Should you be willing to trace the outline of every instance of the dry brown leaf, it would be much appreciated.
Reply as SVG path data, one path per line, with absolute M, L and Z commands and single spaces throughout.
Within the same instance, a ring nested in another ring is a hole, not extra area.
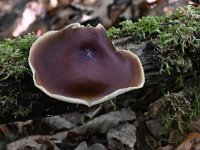
M 192 128 L 191 128 L 193 131 L 200 132 L 200 114 L 193 120 L 192 124 Z
M 200 148 L 200 133 L 194 132 L 190 133 L 189 133 L 180 144 L 175 150 L 199 150 Z
M 7 145 L 7 150 L 15 150 L 15 149 L 19 150 L 23 150 L 27 148 L 32 148 L 38 150 L 47 150 L 44 148 L 48 148 L 49 141 L 50 142 L 52 142 L 52 140 L 61 140 L 65 139 L 68 133 L 69 132 L 62 132 L 52 135 L 46 135 L 42 136 L 38 135 L 31 136 L 21 139 L 18 140 Z M 55 146 L 55 150 L 58 150 L 57 146 L 56 148 Z M 40 140 L 41 138 L 43 140 Z M 39 144 L 37 143 L 38 141 L 39 143 Z M 38 138 L 39 140 L 37 140 Z M 48 145 L 45 145 L 46 144 Z
M 96 134 L 104 133 L 109 129 L 117 126 L 121 123 L 127 121 L 135 120 L 136 118 L 135 113 L 132 111 L 128 109 L 123 109 L 120 111 L 115 111 L 99 116 L 85 124 L 81 126 L 74 129 L 70 130 L 71 133 L 83 134 L 87 134 L 98 133 Z
M 35 139 L 39 138 L 41 136 L 35 135 L 37 136 L 32 136 L 19 140 L 18 140 L 7 145 L 7 150 L 13 150 L 15 149 L 20 150 L 24 150 L 24 149 L 29 147 L 30 148 L 34 148 L 38 150 L 42 149 L 41 148 L 41 145 L 37 144 L 35 141 Z
M 88 150 L 88 147 L 86 142 L 84 141 L 80 143 L 75 149 L 76 150 Z
M 43 12 L 44 12 L 44 8 L 43 7 L 40 3 L 36 2 L 31 2 L 27 3 L 26 7 L 22 14 L 22 17 L 20 17 L 15 28 L 14 29 L 12 33 L 13 36 L 15 37 L 19 36 L 22 32 L 26 31 L 31 24 L 35 22 L 38 16 L 42 16 Z
M 48 139 L 43 137 L 40 137 L 36 139 L 35 140 L 36 143 L 46 145 L 47 149 L 48 150 L 59 150 L 59 149 L 52 141 Z
M 14 123 L 17 127 L 18 130 L 20 134 L 24 134 L 24 128 L 27 126 L 32 126 L 32 124 L 33 120 L 30 120 L 26 121 L 23 122 L 21 121 L 17 122 L 14 122 Z
M 88 150 L 106 150 L 105 146 L 99 143 L 97 143 L 93 144 L 92 146 L 90 146 Z
M 111 149 L 118 149 L 120 144 L 119 144 L 120 142 L 122 146 L 123 145 L 129 147 L 131 149 L 133 149 L 136 142 L 136 127 L 134 125 L 127 123 L 123 123 L 125 124 L 122 124 L 115 128 L 110 129 L 107 133 L 108 144 Z
M 46 124 L 46 125 L 51 127 L 54 131 L 54 132 L 60 130 L 67 129 L 71 129 L 75 127 L 76 125 L 66 120 L 60 116 L 54 116 L 52 117 L 47 117 L 41 120 Z
M 0 125 L 0 131 L 3 133 L 4 137 L 5 140 L 12 141 L 16 139 L 17 137 L 18 139 L 19 134 L 18 136 L 17 131 L 14 133 L 9 126 L 10 125 L 5 124 L 1 124 L 3 125 Z

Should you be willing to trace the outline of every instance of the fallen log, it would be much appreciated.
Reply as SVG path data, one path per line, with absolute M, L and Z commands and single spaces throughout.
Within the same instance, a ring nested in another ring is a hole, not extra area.
M 10 78 L 0 82 L 0 93 L 1 97 L 0 110 L 1 110 L 0 117 L 0 123 L 3 123 L 16 120 L 24 120 L 48 115 L 52 115 L 71 112 L 75 111 L 79 111 L 84 109 L 88 109 L 88 107 L 83 105 L 73 104 L 60 101 L 54 99 L 49 97 L 37 88 L 34 85 L 32 77 L 30 74 L 25 74 L 23 78 L 20 79 Z M 141 60 L 145 70 L 146 74 L 146 85 L 145 90 L 148 86 L 150 87 L 155 86 L 159 84 L 159 68 L 152 64 L 157 64 L 147 61 L 151 59 L 152 55 L 153 49 L 148 51 L 148 55 L 144 49 L 150 48 L 146 42 L 141 45 L 139 45 L 137 49 L 134 48 L 135 52 L 141 57 L 145 58 Z M 129 41 L 129 38 L 125 39 Z M 121 42 L 125 44 L 125 41 Z M 129 95 L 132 96 L 132 94 Z M 117 43 L 120 44 L 122 43 Z

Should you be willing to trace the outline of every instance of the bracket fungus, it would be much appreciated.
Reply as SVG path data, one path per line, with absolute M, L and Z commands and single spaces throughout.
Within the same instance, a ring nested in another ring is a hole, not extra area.
M 59 100 L 72 103 L 83 104 L 88 106 L 92 106 L 113 98 L 128 91 L 140 88 L 144 85 L 144 73 L 143 68 L 139 59 L 135 54 L 127 50 L 117 50 L 107 36 L 104 27 L 100 24 L 95 27 L 85 27 L 77 23 L 74 23 L 59 31 L 49 31 L 37 39 L 33 44 L 30 50 L 29 57 L 29 64 L 33 74 L 34 85 L 40 89 L 49 96 Z

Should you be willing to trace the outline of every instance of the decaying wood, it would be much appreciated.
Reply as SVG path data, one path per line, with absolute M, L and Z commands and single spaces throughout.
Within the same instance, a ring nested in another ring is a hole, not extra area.
M 1 97 L 10 97 L 10 99 L 5 102 L 0 102 L 0 123 L 4 123 L 14 121 L 25 120 L 52 115 L 77 111 L 80 111 L 86 109 L 91 109 L 86 106 L 68 103 L 56 100 L 49 97 L 42 92 L 34 86 L 33 81 L 31 75 L 27 74 L 21 79 L 16 80 L 11 78 L 0 82 L 0 93 Z M 128 49 L 138 55 L 141 60 L 142 64 L 144 68 L 146 81 L 145 86 L 141 89 L 127 93 L 117 97 L 115 102 L 116 104 L 127 101 L 134 102 L 142 108 L 147 108 L 148 104 L 154 100 L 158 99 L 161 94 L 161 85 L 165 82 L 164 86 L 173 87 L 172 91 L 177 89 L 174 83 L 176 76 L 164 77 L 159 74 L 160 67 L 161 65 L 158 61 L 154 59 L 155 54 L 153 45 L 150 41 L 146 41 L 142 43 L 138 44 L 133 44 L 134 38 L 132 37 L 128 37 L 124 38 L 121 38 L 114 41 L 115 45 L 120 49 Z

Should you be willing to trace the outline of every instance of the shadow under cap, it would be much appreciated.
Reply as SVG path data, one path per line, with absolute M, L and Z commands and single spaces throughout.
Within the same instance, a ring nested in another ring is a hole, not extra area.
M 99 24 L 97 27 L 85 27 L 77 23 L 70 25 L 59 31 L 49 31 L 35 41 L 30 50 L 29 57 L 29 64 L 33 73 L 33 78 L 35 86 L 51 97 L 60 100 L 72 103 L 83 104 L 90 106 L 109 100 L 116 96 L 131 90 L 137 89 L 142 87 L 144 83 L 144 72 L 139 58 L 131 52 L 126 50 L 117 50 L 112 43 L 110 39 L 106 36 L 106 32 L 103 26 Z

